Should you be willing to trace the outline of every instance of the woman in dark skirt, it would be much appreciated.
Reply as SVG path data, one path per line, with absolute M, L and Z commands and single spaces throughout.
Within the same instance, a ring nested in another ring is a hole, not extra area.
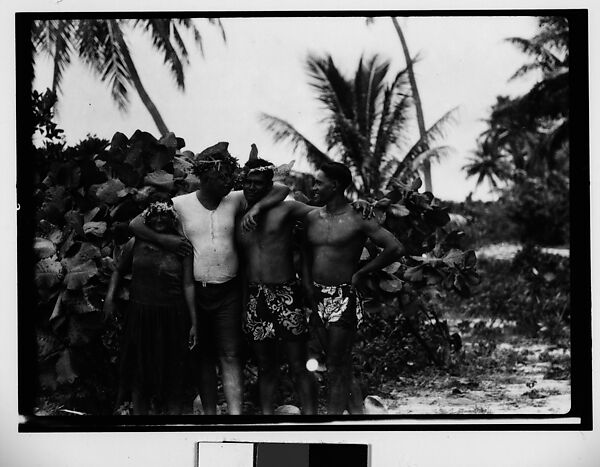
M 121 277 L 131 271 L 130 297 L 128 310 L 126 315 L 120 362 L 120 395 L 131 393 L 134 415 L 147 414 L 153 405 L 155 413 L 181 414 L 183 382 L 187 349 L 195 347 L 197 331 L 195 308 L 192 256 L 181 257 L 158 246 L 133 237 L 125 245 L 116 270 L 112 275 L 104 306 L 105 314 L 110 317 L 114 309 L 114 296 Z M 146 224 L 155 231 L 163 233 L 176 232 L 177 218 L 173 208 L 169 203 L 158 202 L 150 205 L 143 214 Z

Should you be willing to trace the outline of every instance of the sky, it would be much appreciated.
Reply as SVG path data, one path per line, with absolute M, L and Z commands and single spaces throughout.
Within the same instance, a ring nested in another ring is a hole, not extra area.
M 204 19 L 195 20 L 203 35 L 204 58 L 189 36 L 190 64 L 186 67 L 186 91 L 178 90 L 159 53 L 152 49 L 150 38 L 140 31 L 129 31 L 127 40 L 143 83 L 162 115 L 169 129 L 186 140 L 186 148 L 196 153 L 219 141 L 229 141 L 229 151 L 243 162 L 247 159 L 251 143 L 257 144 L 261 156 L 279 164 L 296 160 L 295 169 L 312 172 L 308 163 L 285 142 L 275 143 L 260 121 L 259 114 L 265 112 L 287 120 L 321 149 L 325 151 L 323 112 L 309 85 L 304 64 L 308 53 L 331 54 L 338 68 L 347 75 L 353 74 L 360 57 L 376 53 L 391 61 L 390 78 L 405 66 L 401 45 L 390 18 L 380 17 L 370 26 L 360 17 L 293 17 L 261 18 L 223 18 L 227 41 L 223 41 L 219 30 Z M 509 17 L 479 16 L 475 17 L 412 17 L 399 19 L 412 55 L 421 57 L 415 68 L 427 128 L 453 107 L 458 107 L 457 120 L 447 127 L 445 138 L 438 144 L 453 146 L 454 153 L 432 166 L 433 192 L 440 199 L 461 201 L 472 191 L 475 199 L 491 199 L 495 197 L 487 183 L 477 188 L 475 178 L 467 179 L 462 167 L 476 147 L 476 138 L 485 128 L 484 122 L 497 95 L 518 95 L 527 91 L 535 81 L 535 75 L 509 82 L 515 70 L 528 58 L 503 39 L 509 37 L 531 37 L 536 31 L 535 17 L 515 16 Z M 138 128 L 158 135 L 155 125 L 135 92 L 131 89 L 129 110 L 125 113 L 119 111 L 110 96 L 108 85 L 99 81 L 84 64 L 74 61 L 64 73 L 56 118 L 60 128 L 64 129 L 69 144 L 75 144 L 90 133 L 108 139 L 118 130 L 129 136 Z M 40 91 L 52 85 L 52 67 L 49 58 L 40 55 L 36 61 L 34 87 Z M 407 149 L 419 139 L 416 126 L 406 135 Z

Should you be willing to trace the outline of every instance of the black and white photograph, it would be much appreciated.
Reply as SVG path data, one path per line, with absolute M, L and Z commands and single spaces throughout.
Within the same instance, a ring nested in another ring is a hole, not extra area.
M 21 217 L 19 227 L 19 322 L 30 329 L 20 340 L 20 413 L 32 419 L 63 417 L 67 425 L 87 416 L 115 417 L 116 424 L 133 415 L 182 416 L 191 424 L 219 423 L 221 414 L 261 423 L 330 420 L 401 420 L 406 416 L 530 417 L 585 417 L 588 375 L 579 372 L 580 399 L 573 400 L 573 367 L 588 369 L 587 363 L 573 363 L 573 333 L 589 338 L 589 270 L 571 268 L 573 164 L 587 167 L 587 103 L 573 102 L 574 86 L 587 87 L 586 73 L 571 74 L 571 64 L 581 67 L 588 57 L 572 50 L 572 41 L 586 41 L 573 27 L 587 28 L 585 14 L 542 10 L 535 14 L 422 14 L 362 12 L 339 14 L 117 14 L 21 14 L 17 21 L 18 49 L 18 186 Z M 573 321 L 573 284 L 579 284 L 580 316 Z M 577 260 L 590 265 L 585 236 Z
M 551 0 L 519 4 L 415 2 L 289 2 L 201 2 L 26 0 L 2 16 L 3 104 L 3 276 L 1 344 L 0 464 L 28 467 L 35 465 L 260 466 L 292 465 L 365 466 L 478 465 L 589 466 L 600 456 L 592 419 L 597 417 L 598 358 L 592 304 L 599 296 L 590 279 L 597 276 L 591 232 L 598 229 L 595 148 L 597 58 L 596 9 L 591 5 Z

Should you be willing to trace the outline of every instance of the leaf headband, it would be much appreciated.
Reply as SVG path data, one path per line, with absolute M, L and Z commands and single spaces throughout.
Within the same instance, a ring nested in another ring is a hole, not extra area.
M 264 172 L 269 170 L 274 172 L 275 168 L 276 169 L 275 165 L 271 164 L 272 165 L 258 167 L 250 169 L 247 171 L 246 175 L 250 175 L 252 173 L 260 172 Z
M 214 169 L 219 177 L 223 177 L 227 170 L 234 174 L 239 167 L 237 159 L 230 155 L 226 155 L 223 159 L 216 159 L 212 158 L 208 159 L 197 160 L 193 162 L 192 172 L 197 176 L 200 176 L 204 173 Z
M 279 165 L 281 166 L 276 166 L 272 164 L 265 166 L 258 167 L 250 169 L 245 172 L 245 175 L 249 175 L 249 174 L 257 172 L 261 172 L 271 170 L 273 173 L 273 177 L 283 177 L 288 176 L 296 160 L 292 160 L 290 163 Z

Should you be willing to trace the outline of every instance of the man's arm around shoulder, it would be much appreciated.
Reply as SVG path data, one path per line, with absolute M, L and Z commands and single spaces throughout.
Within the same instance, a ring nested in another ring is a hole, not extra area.
M 134 236 L 141 239 L 161 246 L 167 250 L 176 253 L 181 256 L 186 256 L 193 253 L 193 249 L 191 244 L 185 237 L 181 235 L 158 233 L 147 226 L 141 214 L 137 216 L 130 222 L 129 227 Z
M 242 219 L 242 229 L 249 231 L 257 227 L 256 217 L 259 213 L 272 207 L 280 203 L 286 198 L 290 191 L 290 190 L 286 185 L 275 182 L 269 193 L 263 198 L 251 207 Z

